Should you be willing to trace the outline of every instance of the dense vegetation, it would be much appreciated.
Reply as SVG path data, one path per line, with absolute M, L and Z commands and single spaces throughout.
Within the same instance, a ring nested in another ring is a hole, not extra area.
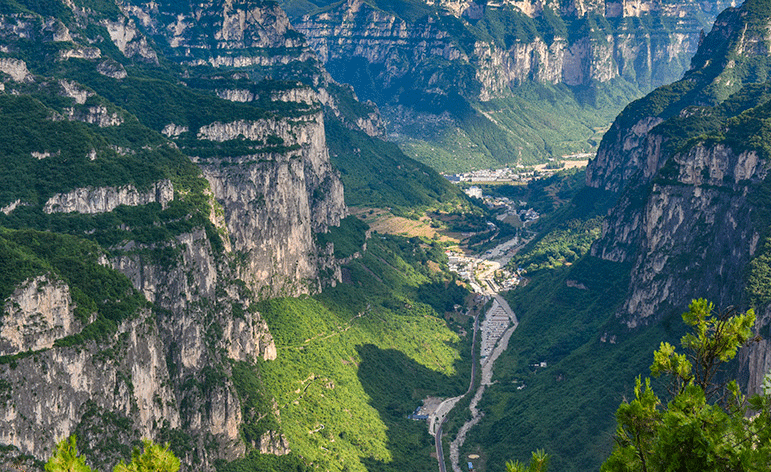
M 327 119 L 325 123 L 331 161 L 340 172 L 345 189 L 346 204 L 353 206 L 366 206 L 391 209 L 395 214 L 410 214 L 428 209 L 448 211 L 467 210 L 471 205 L 465 195 L 433 169 L 406 156 L 396 145 L 368 136 L 362 132 L 349 129 L 337 120 Z
M 278 349 L 278 359 L 249 366 L 242 364 L 232 370 L 241 396 L 259 402 L 275 397 L 275 412 L 268 417 L 248 420 L 242 431 L 247 438 L 265 431 L 280 416 L 280 428 L 288 438 L 294 453 L 286 458 L 270 458 L 255 454 L 233 463 L 219 465 L 220 472 L 247 470 L 300 470 L 296 454 L 302 455 L 304 464 L 312 463 L 325 470 L 423 471 L 436 466 L 430 455 L 432 444 L 424 422 L 408 420 L 407 416 L 429 395 L 458 395 L 468 384 L 470 335 L 461 339 L 443 319 L 444 308 L 463 303 L 467 290 L 446 290 L 448 286 L 455 287 L 455 280 L 433 263 L 446 258 L 439 247 L 397 237 L 375 235 L 368 242 L 368 249 L 363 258 L 354 260 L 344 268 L 344 282 L 314 297 L 267 300 L 255 306 L 269 324 Z M 245 411 L 262 411 L 250 406 Z

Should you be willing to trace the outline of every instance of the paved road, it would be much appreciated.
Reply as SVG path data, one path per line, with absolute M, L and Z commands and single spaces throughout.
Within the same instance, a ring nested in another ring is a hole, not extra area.
M 481 382 L 470 403 L 469 409 L 473 417 L 461 427 L 455 439 L 450 445 L 450 452 L 451 464 L 453 472 L 462 472 L 460 465 L 460 449 L 465 441 L 468 431 L 476 425 L 481 419 L 484 413 L 476 407 L 481 400 L 487 386 L 492 385 L 493 369 L 495 363 L 497 359 L 508 347 L 509 340 L 516 329 L 518 325 L 518 321 L 508 305 L 503 298 L 496 295 L 498 303 L 508 315 L 513 324 L 506 331 L 498 341 L 496 346 L 491 354 L 482 365 Z
M 477 366 L 477 356 L 475 347 L 477 335 L 479 328 L 479 321 L 480 313 L 475 318 L 474 329 L 472 339 L 471 351 L 472 355 L 472 366 L 470 383 L 467 391 L 461 398 L 471 393 L 473 389 Z M 440 472 L 446 472 L 446 467 L 445 467 L 442 442 L 442 433 L 443 425 L 447 418 L 446 413 L 439 425 L 435 434 L 435 443 L 438 463 Z

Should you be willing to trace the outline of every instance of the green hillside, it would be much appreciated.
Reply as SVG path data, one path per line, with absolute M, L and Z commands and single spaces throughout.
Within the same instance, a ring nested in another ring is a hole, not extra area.
M 255 306 L 266 319 L 276 340 L 278 359 L 256 365 L 243 365 L 233 374 L 254 379 L 250 385 L 243 381 L 238 393 L 251 399 L 268 393 L 276 399 L 281 428 L 288 438 L 293 454 L 271 466 L 268 457 L 255 455 L 217 469 L 228 472 L 258 467 L 262 470 L 279 470 L 296 460 L 294 454 L 301 456 L 305 464 L 329 471 L 422 471 L 436 466 L 430 455 L 433 445 L 424 422 L 406 419 L 427 396 L 451 396 L 465 392 L 469 381 L 470 365 L 470 336 L 458 336 L 458 330 L 467 326 L 465 317 L 455 314 L 448 325 L 443 316 L 445 307 L 463 303 L 467 291 L 455 286 L 454 278 L 443 269 L 438 272 L 432 264 L 445 258 L 440 248 L 399 237 L 373 235 L 363 258 L 354 260 L 344 268 L 344 282 L 313 297 L 267 300 Z M 247 438 L 270 419 L 254 419 L 243 427 Z

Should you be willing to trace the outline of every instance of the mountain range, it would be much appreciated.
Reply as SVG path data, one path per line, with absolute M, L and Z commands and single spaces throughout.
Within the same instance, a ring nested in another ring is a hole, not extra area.
M 0 0 L 0 295 L 0 458 L 4 468 L 40 469 L 60 439 L 74 434 L 89 463 L 104 469 L 127 457 L 143 437 L 169 443 L 187 470 L 425 470 L 436 465 L 425 426 L 405 418 L 425 397 L 459 395 L 467 388 L 470 374 L 470 319 L 457 309 L 469 293 L 449 271 L 442 241 L 376 233 L 350 211 L 384 210 L 404 218 L 437 217 L 433 224 L 482 225 L 493 215 L 435 172 L 493 165 L 530 164 L 570 152 L 597 152 L 585 171 L 585 185 L 559 192 L 561 203 L 518 257 L 525 258 L 549 244 L 569 246 L 572 256 L 528 274 L 529 284 L 506 295 L 521 321 L 481 406 L 487 415 L 470 434 L 463 454 L 482 454 L 490 471 L 544 446 L 560 471 L 594 469 L 608 455 L 613 429 L 612 412 L 650 362 L 650 352 L 663 340 L 675 341 L 682 333 L 677 317 L 696 296 L 758 312 L 757 340 L 733 367 L 747 391 L 757 391 L 771 364 L 768 330 L 771 323 L 769 216 L 767 179 L 771 1 L 748 0 L 740 7 L 689 1 L 430 2 L 185 2 Z

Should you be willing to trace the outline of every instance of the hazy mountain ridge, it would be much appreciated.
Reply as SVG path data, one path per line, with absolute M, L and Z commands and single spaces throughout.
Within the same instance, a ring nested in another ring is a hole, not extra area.
M 456 132 L 466 136 L 454 145 L 462 148 L 466 139 L 470 141 L 466 166 L 503 165 L 519 161 L 534 162 L 559 153 L 591 151 L 592 128 L 602 127 L 631 98 L 680 77 L 697 47 L 701 32 L 728 1 L 714 5 L 691 1 L 671 2 L 512 2 L 480 4 L 469 2 L 368 2 L 355 0 L 327 5 L 320 1 L 318 12 L 306 7 L 295 12 L 294 21 L 336 80 L 352 84 L 360 96 L 376 101 L 389 119 L 389 130 L 395 140 L 407 139 L 406 149 L 428 162 L 426 145 L 450 152 L 444 135 Z M 574 109 L 567 117 L 549 109 L 550 94 Z M 463 166 L 444 156 L 431 164 L 452 169 Z M 521 89 L 524 84 L 540 91 L 528 96 Z M 284 2 L 289 10 L 297 3 Z

